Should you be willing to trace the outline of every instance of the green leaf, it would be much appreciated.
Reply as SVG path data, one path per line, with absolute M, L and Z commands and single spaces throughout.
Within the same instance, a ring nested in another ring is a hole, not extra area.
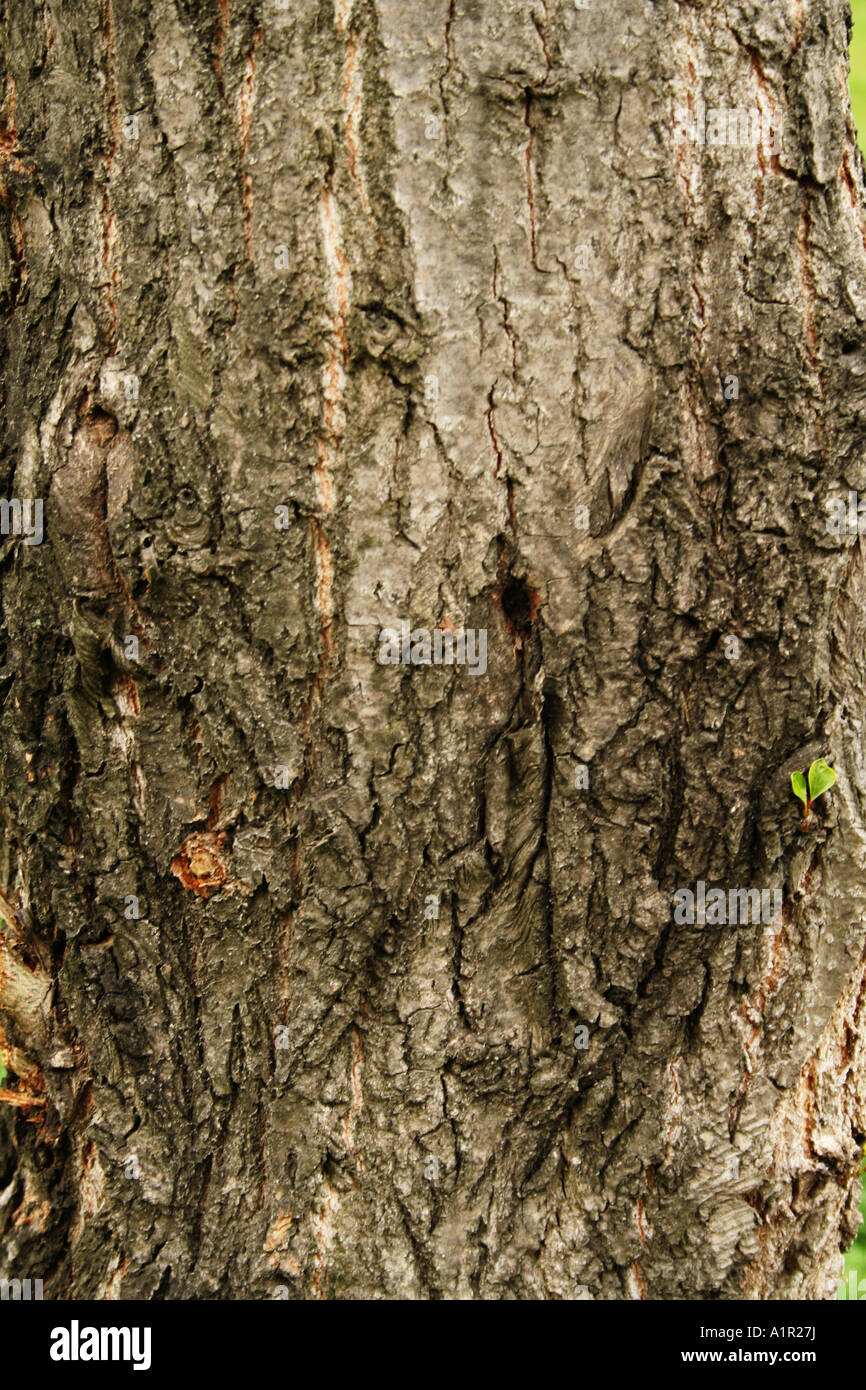
M 795 772 L 791 774 L 791 783 L 794 794 L 803 802 L 804 809 L 806 808 L 808 800 L 808 791 L 805 775 L 801 772 Z
M 8 1074 L 7 1070 L 0 1061 L 0 1086 L 3 1085 Z
M 813 762 L 809 770 L 809 795 L 812 802 L 825 791 L 831 787 L 837 780 L 835 771 L 828 765 L 824 759 L 820 758 Z

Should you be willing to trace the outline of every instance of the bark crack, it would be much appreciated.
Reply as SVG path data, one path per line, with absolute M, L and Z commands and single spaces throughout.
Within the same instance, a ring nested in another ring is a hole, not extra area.
M 255 101 L 257 68 L 255 56 L 256 49 L 263 43 L 263 30 L 257 29 L 245 61 L 245 76 L 240 89 L 238 101 L 239 106 L 240 156 L 244 218 L 246 259 L 254 265 L 253 234 L 253 181 L 251 173 L 244 167 L 248 150 L 251 131 L 253 106 Z
M 361 45 L 351 25 L 353 0 L 338 0 L 336 14 L 336 29 L 345 44 L 345 54 L 342 72 L 341 94 L 344 122 L 344 130 L 349 174 L 357 188 L 365 215 L 373 221 L 366 181 L 361 162 L 360 139 L 360 128 L 363 109 L 363 83 L 361 71 Z
M 527 205 L 529 214 L 529 229 L 531 256 L 531 262 L 534 269 L 539 271 L 537 240 L 536 209 L 533 185 L 533 152 L 537 131 L 532 122 L 532 89 L 526 88 L 524 94 L 524 123 L 529 133 L 524 154 Z
M 116 57 L 112 0 L 104 0 L 103 22 L 109 146 L 103 161 L 104 179 L 102 206 L 103 236 L 102 267 L 108 277 L 105 292 L 109 316 L 109 326 L 107 350 L 109 356 L 114 355 L 117 345 L 118 323 L 118 308 L 117 299 L 120 289 L 120 270 L 115 253 L 117 226 L 111 200 L 111 184 L 114 159 L 121 139 L 120 116 L 116 80 Z

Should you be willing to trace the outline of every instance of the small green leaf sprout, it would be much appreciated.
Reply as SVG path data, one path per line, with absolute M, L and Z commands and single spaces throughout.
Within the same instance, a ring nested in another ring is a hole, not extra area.
M 804 823 L 811 811 L 813 802 L 837 781 L 836 773 L 823 758 L 819 758 L 810 765 L 807 778 L 802 772 L 791 773 L 791 783 L 794 794 L 802 801 L 804 808 Z

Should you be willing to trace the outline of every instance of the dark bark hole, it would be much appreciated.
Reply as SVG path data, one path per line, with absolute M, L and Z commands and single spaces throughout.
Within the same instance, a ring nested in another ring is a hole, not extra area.
M 96 447 L 103 448 L 108 445 L 118 432 L 118 422 L 113 415 L 99 407 L 90 407 L 84 414 L 84 424 L 90 439 Z
M 502 607 L 507 620 L 513 628 L 521 637 L 525 637 L 530 631 L 535 612 L 535 597 L 524 580 L 511 576 L 502 593 Z

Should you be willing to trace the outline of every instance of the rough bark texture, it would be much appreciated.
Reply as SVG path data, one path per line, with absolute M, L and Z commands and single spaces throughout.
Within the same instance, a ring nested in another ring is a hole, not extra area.
M 4 496 L 45 499 L 44 543 L 3 538 L 1 1054 L 11 1074 L 0 1122 L 1 1273 L 44 1278 L 46 1297 L 772 1298 L 831 1297 L 854 1229 L 866 1119 L 864 649 L 866 569 L 861 538 L 827 534 L 825 497 L 866 487 L 866 261 L 861 164 L 847 103 L 847 7 L 838 0 L 710 3 L 494 0 L 6 0 L 2 115 Z M 488 630 L 488 672 L 378 663 L 379 630 L 400 623 Z M 784 891 L 781 927 L 676 925 L 672 895 L 697 884 Z M 782 153 L 674 140 L 675 111 L 700 102 L 773 114 L 785 131 Z M 787 776 L 822 752 L 840 776 L 805 832 Z

